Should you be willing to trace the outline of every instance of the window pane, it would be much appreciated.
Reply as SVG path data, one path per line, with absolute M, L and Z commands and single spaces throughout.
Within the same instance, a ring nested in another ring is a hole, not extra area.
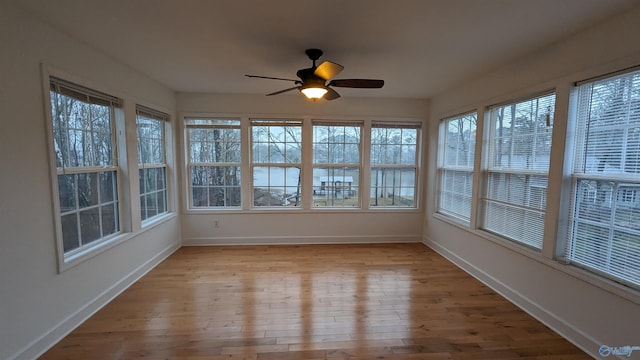
M 192 207 L 213 207 L 240 206 L 240 160 L 241 147 L 240 126 L 240 121 L 229 119 L 186 119 L 185 123 L 187 127 L 189 160 L 190 166 L 192 201 Z M 159 182 L 166 183 L 165 177 L 155 183 L 156 189 L 160 189 Z
M 117 199 L 117 193 L 115 177 L 116 175 L 115 171 L 113 172 L 103 172 L 99 173 L 100 183 L 101 188 L 100 189 L 100 195 L 101 203 L 109 202 Z
M 98 207 L 93 207 L 86 210 L 80 211 L 81 236 L 82 246 L 90 243 L 101 238 L 100 212 Z
M 487 197 L 494 200 L 521 206 L 533 208 L 544 211 L 546 207 L 546 199 L 547 177 L 517 174 L 499 173 L 490 173 L 487 182 Z
M 555 99 L 555 94 L 549 94 L 535 98 L 492 108 L 490 112 L 491 129 L 487 149 L 488 157 L 487 186 L 482 204 L 484 213 L 482 228 L 512 240 L 542 250 L 548 169 L 550 161 L 551 139 Z
M 65 253 L 76 248 L 80 247 L 80 242 L 78 230 L 78 213 L 70 213 L 72 214 L 62 216 L 61 219 L 63 243 L 63 248 Z
M 150 118 L 139 115 L 137 117 L 137 130 L 138 152 L 138 164 L 153 163 L 159 164 L 164 162 L 164 133 L 163 129 L 164 123 L 163 121 Z
M 105 236 L 116 233 L 118 230 L 118 223 L 116 207 L 117 207 L 117 203 L 113 203 L 101 207 L 100 209 L 102 220 L 102 236 Z
M 570 261 L 636 287 L 640 286 L 640 181 L 638 181 L 640 152 L 640 70 L 580 85 L 578 93 L 576 139 L 574 158 L 574 170 L 575 186 L 573 192 L 573 210 L 570 225 L 568 255 Z
M 77 175 L 78 181 L 78 192 L 79 206 L 82 208 L 97 205 L 99 200 L 98 195 L 98 189 L 97 185 L 98 173 L 93 172 L 91 173 L 85 173 Z
M 77 181 L 77 176 L 73 174 L 69 175 L 58 175 L 58 189 L 59 193 L 60 209 L 61 213 L 63 213 L 77 209 L 76 203 L 77 187 L 76 179 Z
M 158 213 L 157 194 L 156 192 L 152 192 L 146 195 L 146 204 L 147 216 L 150 217 L 156 216 Z
M 538 249 L 542 248 L 543 233 L 544 227 L 544 212 L 532 210 L 503 203 L 498 203 L 486 200 L 483 203 L 485 211 L 484 222 L 484 229 L 518 242 Z
M 438 152 L 439 162 L 439 187 L 438 212 L 469 223 L 471 216 L 471 202 L 473 183 L 473 174 L 475 157 L 477 114 L 471 113 L 446 119 L 441 122 L 440 129 L 440 136 Z
M 494 169 L 504 168 L 513 169 L 524 169 L 546 171 L 548 170 L 551 145 L 551 137 L 555 100 L 555 93 L 534 99 L 495 108 L 491 110 L 492 131 L 491 148 L 489 162 L 489 168 Z
M 301 194 L 301 184 L 300 169 L 296 167 L 253 167 L 254 206 L 300 206 Z
M 442 213 L 455 216 L 466 221 L 470 221 L 471 212 L 472 194 L 473 176 L 473 172 L 467 171 L 447 170 L 443 170 L 441 174 L 439 205 L 439 211 Z
M 92 104 L 51 91 L 51 104 L 55 147 L 58 158 L 57 162 L 59 167 L 94 166 L 102 166 L 113 165 L 113 153 L 111 131 L 111 106 Z
M 56 79 L 51 78 L 51 108 L 53 135 L 54 142 L 53 146 L 56 156 L 56 165 L 58 169 L 58 194 L 60 205 L 62 237 L 62 243 L 65 253 L 76 249 L 119 231 L 117 181 L 117 170 L 114 156 L 115 144 L 112 130 L 113 106 L 118 100 L 107 95 L 102 98 L 94 91 Z M 110 167 L 107 171 L 92 171 L 85 168 Z
M 335 164 L 346 163 L 359 163 L 360 159 L 360 126 L 334 126 L 314 125 L 313 138 L 313 143 L 314 163 L 331 163 Z
M 415 206 L 414 196 L 415 194 L 415 169 L 373 168 L 371 172 L 371 190 L 370 205 L 384 207 L 411 207 Z
M 240 166 L 193 166 L 191 173 L 193 200 L 193 206 L 201 207 L 240 206 Z
M 359 207 L 358 187 L 359 175 L 359 168 L 344 168 L 314 168 L 314 190 L 313 207 Z

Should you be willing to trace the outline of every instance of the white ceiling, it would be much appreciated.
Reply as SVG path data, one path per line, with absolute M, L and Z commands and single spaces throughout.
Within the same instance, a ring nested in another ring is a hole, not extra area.
M 640 4 L 638 0 L 327 0 L 320 1 L 288 0 L 8 0 L 77 39 L 132 67 L 172 89 L 181 92 L 250 93 L 263 94 L 292 86 L 289 82 L 244 78 L 244 73 L 295 79 L 296 70 L 312 65 L 303 50 L 314 46 L 325 51 L 322 59 L 341 63 L 346 69 L 335 78 L 380 78 L 386 81 L 383 89 L 338 89 L 343 96 L 425 98 L 498 67 L 507 62 Z

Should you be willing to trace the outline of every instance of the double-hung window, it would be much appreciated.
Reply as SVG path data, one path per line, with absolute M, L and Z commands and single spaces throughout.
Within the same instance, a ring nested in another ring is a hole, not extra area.
M 536 249 L 542 249 L 546 203 L 546 196 L 551 144 L 553 119 L 556 95 L 552 93 L 523 101 L 492 107 L 489 113 L 489 138 L 487 142 L 487 165 L 485 171 L 485 190 L 481 202 L 483 217 L 481 225 L 483 229 Z
M 165 124 L 169 119 L 169 115 L 149 108 L 138 105 L 136 108 L 136 114 L 137 140 L 139 175 L 141 220 L 144 221 L 167 212 L 167 171 L 165 149 Z
M 469 224 L 471 213 L 474 164 L 476 137 L 477 114 L 475 112 L 443 119 L 440 125 L 438 156 L 438 177 L 439 178 L 437 212 Z
M 190 208 L 237 208 L 241 206 L 241 132 L 239 119 L 225 119 L 185 118 L 187 158 L 190 189 Z
M 361 169 L 361 143 L 362 122 L 335 122 L 313 121 L 313 207 L 329 207 L 360 208 L 359 185 Z
M 120 232 L 119 191 L 118 187 L 119 171 L 116 154 L 116 143 L 114 137 L 114 108 L 120 105 L 121 101 L 115 97 L 52 77 L 50 81 L 50 89 L 53 150 L 55 154 L 55 163 L 57 171 L 57 202 L 59 214 L 58 225 L 58 233 L 65 258 L 80 253 Z
M 573 184 L 573 202 L 568 242 L 567 257 L 570 262 L 636 287 L 640 286 L 640 70 L 578 84 L 577 113 L 574 161 L 572 174 Z
M 300 207 L 302 190 L 302 120 L 263 120 L 251 119 L 252 151 L 253 201 L 253 207 Z
M 416 208 L 415 200 L 419 157 L 417 156 L 418 148 L 417 144 L 420 128 L 419 124 L 404 125 L 373 122 L 371 130 L 370 148 L 371 178 L 369 203 L 370 207 L 407 207 Z

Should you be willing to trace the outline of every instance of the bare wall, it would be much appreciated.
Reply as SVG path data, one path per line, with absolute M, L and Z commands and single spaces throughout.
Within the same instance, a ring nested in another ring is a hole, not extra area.
M 248 210 L 236 212 L 218 212 L 212 211 L 201 213 L 184 210 L 186 191 L 184 184 L 182 189 L 183 221 L 182 230 L 184 245 L 315 243 L 374 242 L 414 242 L 421 241 L 423 210 L 375 211 L 315 210 Z M 382 99 L 343 97 L 337 100 L 313 103 L 307 100 L 300 94 L 276 96 L 223 94 L 179 93 L 177 97 L 178 110 L 180 114 L 216 115 L 221 114 L 244 116 L 303 117 L 341 119 L 411 120 L 425 121 L 428 111 L 428 101 L 417 99 Z M 218 220 L 219 228 L 213 225 Z
M 174 216 L 153 228 L 136 231 L 130 239 L 62 273 L 58 273 L 52 200 L 41 64 L 97 85 L 115 95 L 123 98 L 130 110 L 135 102 L 157 107 L 175 113 L 175 96 L 171 91 L 50 27 L 15 8 L 0 2 L 0 80 L 0 107 L 2 114 L 0 121 L 0 275 L 0 359 L 32 359 L 47 348 L 157 262 L 180 244 L 179 216 Z

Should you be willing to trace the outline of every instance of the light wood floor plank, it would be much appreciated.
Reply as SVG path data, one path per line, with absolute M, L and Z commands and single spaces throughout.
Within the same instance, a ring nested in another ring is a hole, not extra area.
M 583 352 L 494 292 L 421 244 L 369 244 L 365 245 L 338 245 L 190 247 L 182 248 L 146 275 L 43 355 L 40 359 L 248 359 L 252 360 L 323 359 L 545 359 L 590 359 Z

